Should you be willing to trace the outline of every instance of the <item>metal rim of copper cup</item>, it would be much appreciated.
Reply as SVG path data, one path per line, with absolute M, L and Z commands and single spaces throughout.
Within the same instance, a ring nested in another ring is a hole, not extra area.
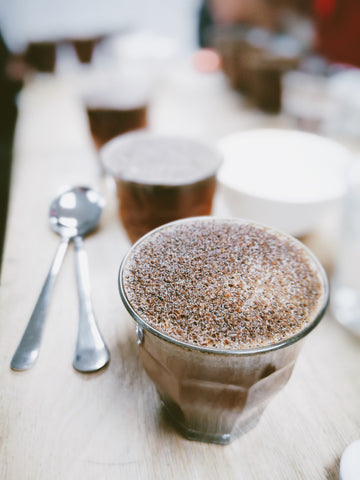
M 311 250 L 298 240 L 290 235 L 274 228 L 251 220 L 239 218 L 224 218 L 212 216 L 201 216 L 197 217 L 190 217 L 178 220 L 162 225 L 147 233 L 133 244 L 121 262 L 118 275 L 118 284 L 120 296 L 127 310 L 131 316 L 139 326 L 161 339 L 186 349 L 193 350 L 209 354 L 242 356 L 260 354 L 280 349 L 291 345 L 302 339 L 319 324 L 324 315 L 329 303 L 329 282 L 327 276 L 323 267 Z M 323 304 L 314 318 L 307 326 L 294 335 L 280 342 L 255 348 L 226 350 L 199 346 L 190 344 L 173 338 L 159 331 L 144 321 L 137 313 L 132 306 L 126 295 L 125 288 L 123 284 L 123 276 L 126 264 L 135 249 L 149 237 L 161 230 L 166 228 L 174 224 L 197 221 L 221 221 L 251 224 L 258 226 L 272 232 L 286 237 L 293 242 L 301 246 L 310 258 L 316 267 L 322 280 L 324 289 L 323 298 Z

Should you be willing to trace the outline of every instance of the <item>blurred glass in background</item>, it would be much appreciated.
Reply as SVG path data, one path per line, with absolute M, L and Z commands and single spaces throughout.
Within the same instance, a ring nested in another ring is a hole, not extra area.
M 360 257 L 360 160 L 357 158 L 348 164 L 346 172 L 347 190 L 344 200 L 341 226 L 338 241 L 337 257 L 332 282 L 332 289 L 333 289 L 331 302 L 332 310 L 337 320 L 346 328 L 353 333 L 360 337 L 360 277 L 359 273 Z
M 268 113 L 283 113 L 291 119 L 295 128 L 319 132 L 323 132 L 327 129 L 333 133 L 336 129 L 333 124 L 338 111 L 334 107 L 334 103 L 339 101 L 339 97 L 333 94 L 333 89 L 328 89 L 328 80 L 338 73 L 351 70 L 357 70 L 360 66 L 360 4 L 355 0 L 205 0 L 201 9 L 199 23 L 200 28 L 199 39 L 201 45 L 212 47 L 219 51 L 222 59 L 223 69 L 231 87 L 246 97 L 252 106 Z M 337 76 L 337 83 L 342 83 L 342 76 Z

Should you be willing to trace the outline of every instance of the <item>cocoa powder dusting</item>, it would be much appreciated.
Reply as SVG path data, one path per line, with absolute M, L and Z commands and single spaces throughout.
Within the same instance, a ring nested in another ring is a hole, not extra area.
M 239 349 L 252 348 L 277 343 L 300 331 L 315 318 L 324 300 L 324 287 L 316 265 L 301 245 L 286 236 L 255 224 L 216 219 L 197 219 L 190 222 L 172 224 L 160 230 L 140 243 L 127 261 L 124 274 L 124 286 L 129 302 L 137 313 L 147 323 L 162 333 L 188 344 L 218 349 Z

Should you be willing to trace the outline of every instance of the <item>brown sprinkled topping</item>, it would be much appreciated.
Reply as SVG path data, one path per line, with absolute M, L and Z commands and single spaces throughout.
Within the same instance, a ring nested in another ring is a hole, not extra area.
M 299 243 L 280 233 L 251 223 L 241 223 L 237 221 L 204 218 L 172 224 L 161 229 L 138 244 L 127 261 L 124 273 L 124 286 L 129 302 L 137 313 L 147 323 L 164 334 L 189 344 L 218 349 L 240 349 L 257 347 L 277 343 L 301 331 L 317 314 L 324 300 L 324 286 L 316 265 Z

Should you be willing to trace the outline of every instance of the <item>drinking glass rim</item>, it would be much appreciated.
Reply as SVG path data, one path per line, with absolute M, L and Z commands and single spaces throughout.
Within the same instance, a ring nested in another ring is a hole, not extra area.
M 179 219 L 160 226 L 152 230 L 143 236 L 133 244 L 121 262 L 118 275 L 118 285 L 120 296 L 128 312 L 138 325 L 162 340 L 169 342 L 183 348 L 209 354 L 242 356 L 259 354 L 277 350 L 291 345 L 297 342 L 303 338 L 318 325 L 324 315 L 329 303 L 329 282 L 323 266 L 311 250 L 296 238 L 282 231 L 266 225 L 251 220 L 239 218 L 228 218 L 212 216 L 198 216 Z M 195 221 L 196 220 L 214 221 L 213 220 L 256 225 L 285 236 L 302 247 L 309 256 L 316 266 L 318 270 L 323 283 L 323 303 L 317 314 L 312 321 L 297 333 L 286 339 L 276 343 L 253 348 L 241 349 L 223 349 L 206 347 L 190 344 L 174 338 L 161 332 L 145 322 L 132 306 L 126 295 L 125 289 L 123 283 L 123 275 L 126 264 L 129 258 L 138 245 L 159 231 L 173 224 Z

